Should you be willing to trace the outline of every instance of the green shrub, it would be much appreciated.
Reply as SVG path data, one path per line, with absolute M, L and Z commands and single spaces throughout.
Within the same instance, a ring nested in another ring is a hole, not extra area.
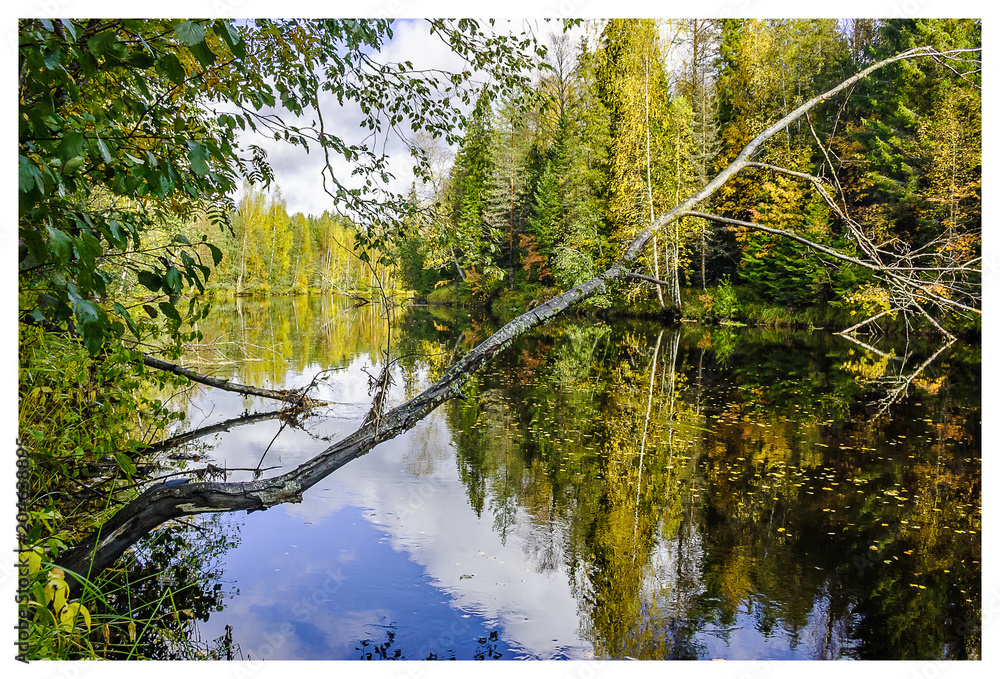
M 732 285 L 728 277 L 724 277 L 720 283 L 714 290 L 711 296 L 712 300 L 712 314 L 717 317 L 732 318 L 737 316 L 740 311 L 740 301 L 736 291 Z

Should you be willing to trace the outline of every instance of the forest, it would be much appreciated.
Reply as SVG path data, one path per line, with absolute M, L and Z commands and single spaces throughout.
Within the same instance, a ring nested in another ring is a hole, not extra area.
M 572 21 L 507 32 L 493 22 L 430 20 L 424 23 L 465 65 L 452 72 L 382 59 L 399 26 L 385 20 L 24 20 L 19 21 L 18 549 L 21 553 L 20 646 L 25 658 L 133 657 L 148 628 L 169 630 L 168 614 L 142 621 L 126 608 L 118 558 L 142 535 L 182 516 L 299 502 L 304 491 L 356 457 L 412 428 L 443 403 L 479 397 L 472 375 L 520 337 L 571 307 L 594 344 L 605 334 L 587 325 L 608 318 L 654 319 L 662 324 L 701 323 L 713 329 L 752 326 L 839 330 L 867 351 L 879 336 L 906 335 L 944 343 L 920 369 L 957 342 L 976 344 L 981 329 L 982 185 L 981 21 L 972 19 L 624 19 Z M 186 428 L 186 404 L 195 383 L 283 401 L 293 419 L 324 403 L 306 386 L 281 385 L 280 370 L 249 372 L 261 381 L 247 388 L 233 375 L 215 379 L 207 350 L 245 358 L 269 345 L 242 329 L 209 337 L 216 309 L 248 301 L 333 294 L 381 315 L 343 332 L 384 337 L 378 375 L 368 375 L 371 406 L 356 431 L 293 470 L 262 480 L 173 484 L 161 482 L 157 450 Z M 431 360 L 434 384 L 389 409 L 393 364 L 419 372 L 391 338 L 396 309 L 413 305 L 462 309 L 504 327 L 491 335 L 466 327 L 453 345 L 467 352 L 450 365 Z M 331 205 L 320 215 L 294 213 L 259 138 L 308 149 L 326 159 L 316 183 Z M 331 100 L 356 107 L 368 136 L 355 142 L 323 120 Z M 452 413 L 463 458 L 477 458 L 472 423 Z M 396 177 L 386 141 L 400 142 L 413 163 L 412 177 Z M 919 369 L 895 388 L 897 397 L 922 379 Z M 338 175 L 334 158 L 352 163 L 352 176 Z M 609 369 L 621 394 L 632 380 Z M 539 361 L 547 348 L 532 339 Z
M 246 185 L 232 216 L 233 229 L 216 239 L 225 256 L 208 287 L 244 294 L 316 290 L 365 291 L 383 274 L 386 287 L 414 292 L 418 298 L 494 306 L 504 318 L 590 278 L 613 263 L 640 229 L 705 183 L 767 125 L 873 61 L 927 43 L 974 49 L 980 39 L 972 22 L 923 22 L 910 26 L 873 21 L 615 20 L 588 28 L 575 42 L 567 33 L 556 35 L 538 70 L 532 96 L 508 92 L 501 100 L 482 95 L 471 111 L 464 136 L 454 151 L 430 135 L 417 135 L 412 143 L 429 160 L 429 175 L 408 193 L 411 210 L 392 241 L 392 267 L 375 274 L 352 256 L 359 226 L 337 215 L 288 215 L 279 189 L 270 195 Z M 859 252 L 839 210 L 871 229 L 878 242 L 951 253 L 956 261 L 975 263 L 980 240 L 981 91 L 973 80 L 954 78 L 946 64 L 928 72 L 905 67 L 858 83 L 841 107 L 798 121 L 753 159 L 757 165 L 723 189 L 703 211 L 792 231 L 851 256 Z M 805 247 L 775 235 L 695 217 L 680 219 L 643 257 L 647 274 L 667 285 L 643 282 L 628 291 L 624 303 L 632 308 L 681 315 L 779 322 L 805 319 L 845 324 L 853 315 L 897 309 L 871 272 L 856 266 L 838 266 Z M 829 205 L 810 182 L 791 175 L 797 171 L 840 186 L 840 207 Z

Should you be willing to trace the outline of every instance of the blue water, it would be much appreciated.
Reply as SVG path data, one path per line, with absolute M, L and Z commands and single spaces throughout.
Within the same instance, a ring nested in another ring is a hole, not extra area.
M 404 553 L 392 549 L 386 534 L 365 520 L 364 509 L 351 506 L 315 522 L 291 521 L 282 507 L 250 515 L 243 521 L 241 546 L 228 557 L 227 578 L 238 586 L 239 592 L 220 619 L 229 624 L 244 656 L 249 659 L 437 659 L 513 658 L 517 652 L 499 638 L 496 622 L 457 607 L 451 596 Z

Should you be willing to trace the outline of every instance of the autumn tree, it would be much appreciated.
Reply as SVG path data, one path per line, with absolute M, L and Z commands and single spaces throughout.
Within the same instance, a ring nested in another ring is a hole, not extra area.
M 692 182 L 701 185 L 708 181 L 721 147 L 719 120 L 719 105 L 720 99 L 716 82 L 715 63 L 719 56 L 721 20 L 712 19 L 689 19 L 684 26 L 682 49 L 684 53 L 684 66 L 678 80 L 677 90 L 689 100 L 692 109 L 690 165 Z M 718 236 L 718 226 L 709 221 L 700 220 L 695 229 L 697 241 L 698 277 L 702 290 L 706 289 L 708 277 L 708 262 Z
M 666 202 L 666 189 L 662 180 L 664 161 L 664 143 L 660 135 L 654 133 L 653 128 L 661 130 L 667 96 L 666 80 L 661 61 L 656 23 L 651 20 L 610 20 L 602 33 L 601 68 L 597 75 L 603 99 L 608 108 L 611 124 L 611 140 L 609 190 L 607 209 L 614 240 L 623 244 L 655 214 L 658 206 Z M 653 273 L 659 279 L 658 248 L 653 248 Z M 657 178 L 655 196 L 652 178 L 655 165 Z
M 291 217 L 291 227 L 293 236 L 292 257 L 292 290 L 296 292 L 306 292 L 311 286 L 314 251 L 313 238 L 308 219 L 301 213 L 297 213 Z

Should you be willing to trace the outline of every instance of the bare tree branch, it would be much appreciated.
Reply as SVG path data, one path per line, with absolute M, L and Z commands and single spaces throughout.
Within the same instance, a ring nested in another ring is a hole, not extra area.
M 943 287 L 939 281 L 927 281 L 908 275 L 908 267 L 900 267 L 869 262 L 843 253 L 833 248 L 812 241 L 791 231 L 695 211 L 684 211 L 678 216 L 692 216 L 778 235 L 800 243 L 836 259 L 866 268 L 884 276 L 898 288 L 905 288 L 909 291 L 905 300 L 915 304 L 925 298 L 934 302 L 941 306 L 970 312 L 981 315 L 981 310 L 958 301 L 941 295 L 934 291 L 934 285 Z M 954 271 L 945 267 L 944 271 Z M 935 321 L 934 326 L 941 328 Z
M 627 278 L 649 282 L 661 287 L 669 287 L 673 285 L 673 283 L 645 275 L 636 273 L 629 273 Z
M 273 390 L 236 383 L 202 374 L 176 364 L 143 354 L 143 361 L 146 366 L 182 376 L 192 381 L 228 391 L 265 398 L 280 400 L 298 406 L 308 406 L 326 404 L 327 402 L 307 397 L 305 389 L 279 390 Z
M 888 309 L 864 320 L 857 324 L 837 333 L 846 336 L 851 335 L 858 329 L 892 312 L 894 310 Z

